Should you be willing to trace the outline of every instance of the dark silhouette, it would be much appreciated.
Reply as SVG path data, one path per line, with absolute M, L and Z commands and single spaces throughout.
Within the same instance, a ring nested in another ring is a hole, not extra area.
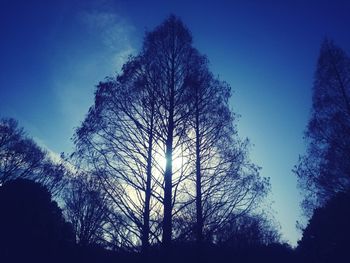
M 95 96 L 95 101 L 82 125 L 76 132 L 75 138 L 76 150 L 75 155 L 84 168 L 88 173 L 97 177 L 107 198 L 109 208 L 120 227 L 115 238 L 119 240 L 120 246 L 134 251 L 140 249 L 146 254 L 149 247 L 160 243 L 165 247 L 170 247 L 173 240 L 191 241 L 195 239 L 201 244 L 204 240 L 215 243 L 216 235 L 231 219 L 249 212 L 265 195 L 269 189 L 269 181 L 259 177 L 259 169 L 248 160 L 248 141 L 239 139 L 233 122 L 236 116 L 229 111 L 228 101 L 230 94 L 230 87 L 225 83 L 213 77 L 208 68 L 208 61 L 193 47 L 191 34 L 178 17 L 171 16 L 153 31 L 146 34 L 143 48 L 138 56 L 129 58 L 120 75 L 99 84 Z M 117 225 L 114 221 L 109 225 Z
M 83 173 L 77 173 L 67 184 L 63 193 L 62 197 L 64 201 L 64 205 L 63 209 L 65 217 L 72 225 L 76 237 L 77 243 L 81 246 L 85 247 L 103 243 L 104 227 L 106 224 L 109 212 L 108 208 L 96 177 L 93 177 Z
M 350 229 L 350 193 L 339 193 L 327 202 L 325 206 L 315 209 L 314 213 L 308 224 L 303 232 L 303 236 L 299 243 L 297 250 L 299 257 L 305 262 L 347 262 L 349 259 Z
M 74 236 L 70 225 L 65 222 L 60 209 L 55 202 L 51 200 L 51 196 L 47 189 L 39 184 L 29 180 L 23 179 L 18 179 L 6 182 L 0 189 L 0 209 L 1 213 L 0 220 L 0 253 L 2 262 L 60 262 L 65 259 L 63 255 L 68 254 L 74 243 Z
M 180 19 L 172 15 L 153 31 L 146 33 L 141 53 L 128 59 L 119 75 L 99 83 L 95 95 L 95 101 L 74 137 L 76 151 L 68 158 L 55 161 L 19 128 L 14 119 L 0 119 L 0 257 L 1 262 L 149 262 L 202 262 L 286 262 L 347 262 L 350 239 L 350 163 L 348 159 L 350 152 L 350 112 L 349 89 L 350 60 L 346 53 L 327 39 L 322 45 L 314 82 L 312 115 L 305 134 L 309 145 L 307 153 L 302 157 L 294 171 L 298 176 L 300 186 L 305 192 L 304 209 L 311 217 L 295 250 L 283 241 L 274 220 L 258 207 L 270 189 L 269 179 L 260 177 L 258 167 L 249 160 L 249 140 L 239 138 L 235 122 L 237 117 L 229 108 L 230 86 L 217 78 L 210 72 L 207 59 L 192 46 L 192 36 Z M 62 207 L 52 200 L 52 195 Z
M 343 192 L 348 190 L 350 185 L 350 162 L 348 157 L 350 154 L 350 85 L 349 79 L 350 73 L 350 59 L 345 52 L 331 41 L 327 39 L 322 43 L 315 76 L 313 90 L 313 96 L 311 116 L 305 134 L 308 144 L 308 149 L 306 154 L 300 160 L 298 165 L 295 169 L 301 188 L 306 190 L 307 195 L 304 202 L 304 207 L 305 211 L 311 213 L 315 207 L 323 204 L 338 192 Z
M 266 246 L 279 243 L 281 240 L 280 234 L 277 230 L 277 227 L 266 216 L 260 215 L 250 215 L 236 216 L 232 215 L 229 222 L 222 228 L 218 232 L 216 236 L 217 240 L 217 244 L 222 247 L 238 250 L 257 247 L 262 246 Z
M 304 190 L 305 198 L 302 205 L 307 215 L 312 216 L 308 224 L 303 231 L 303 236 L 297 249 L 298 260 L 305 262 L 345 262 L 349 260 L 348 252 L 350 241 L 350 230 L 349 226 L 350 218 L 350 200 L 349 196 L 350 186 L 350 164 L 349 160 L 350 148 L 350 100 L 349 96 L 350 88 L 349 82 L 350 70 L 350 59 L 345 52 L 331 41 L 326 39 L 322 44 L 317 66 L 313 89 L 312 114 L 305 133 L 308 144 L 307 153 L 300 160 L 294 171 L 298 176 L 300 187 Z
M 235 245 L 226 238 L 225 244 L 220 242 L 216 245 L 204 242 L 200 250 L 193 242 L 175 242 L 172 247 L 165 251 L 156 247 L 150 247 L 147 259 L 136 253 L 130 253 L 120 250 L 116 252 L 104 249 L 99 245 L 88 244 L 76 246 L 72 226 L 63 219 L 61 211 L 55 202 L 51 200 L 50 193 L 41 185 L 33 181 L 22 179 L 18 179 L 6 183 L 0 187 L 0 208 L 2 212 L 0 219 L 0 250 L 2 257 L 2 262 L 81 262 L 162 262 L 166 258 L 167 262 L 226 262 L 231 259 L 243 262 L 254 262 L 262 256 L 272 262 L 278 262 L 282 260 L 289 262 L 291 252 L 289 248 L 277 244 L 275 239 L 268 240 L 264 236 L 268 233 L 265 228 L 267 223 L 259 223 L 257 228 L 250 223 L 248 217 L 240 222 L 236 221 L 235 226 L 242 224 L 231 234 L 248 241 L 243 244 Z M 253 227 L 247 232 L 248 223 Z M 253 222 L 257 222 L 254 218 Z M 254 256 L 250 253 L 254 252 Z
M 181 20 L 172 15 L 153 31 L 146 35 L 144 46 L 145 55 L 148 60 L 152 60 L 156 70 L 155 74 L 160 74 L 160 83 L 157 96 L 162 102 L 159 106 L 158 111 L 162 120 L 159 125 L 159 130 L 162 131 L 160 137 L 163 141 L 165 145 L 165 158 L 166 162 L 164 174 L 163 216 L 162 229 L 162 242 L 165 247 L 170 247 L 172 238 L 173 204 L 174 200 L 173 191 L 177 189 L 179 184 L 174 179 L 174 171 L 173 162 L 175 155 L 175 151 L 180 148 L 179 146 L 186 129 L 186 123 L 190 113 L 188 105 L 188 85 L 186 81 L 193 68 L 197 66 L 195 64 L 197 54 L 192 46 L 192 38 L 189 31 L 183 24 Z M 183 177 L 182 173 L 179 177 Z

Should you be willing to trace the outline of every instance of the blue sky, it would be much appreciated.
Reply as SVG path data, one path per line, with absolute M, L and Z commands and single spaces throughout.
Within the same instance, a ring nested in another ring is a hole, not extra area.
M 128 54 L 135 53 L 140 49 L 145 31 L 151 30 L 171 13 L 180 16 L 193 34 L 195 47 L 209 58 L 213 72 L 232 86 L 234 92 L 231 102 L 232 108 L 241 115 L 238 125 L 240 136 L 249 138 L 254 146 L 251 150 L 251 159 L 262 167 L 261 175 L 271 177 L 272 191 L 270 197 L 275 215 L 281 226 L 284 238 L 294 245 L 300 236 L 295 227 L 296 220 L 302 220 L 299 204 L 301 200 L 294 175 L 291 171 L 305 147 L 302 137 L 310 113 L 312 81 L 320 45 L 326 35 L 349 52 L 350 36 L 348 31 L 350 6 L 350 1 L 279 1 L 275 0 L 255 1 L 181 1 L 102 0 L 96 1 L 33 1 L 0 0 L 0 116 L 14 117 L 38 143 L 57 153 L 71 151 L 72 145 L 70 139 L 92 103 L 95 85 L 106 77 L 118 72 Z

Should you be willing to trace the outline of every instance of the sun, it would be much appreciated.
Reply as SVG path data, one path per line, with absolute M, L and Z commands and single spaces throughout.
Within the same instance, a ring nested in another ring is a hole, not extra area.
M 185 151 L 175 151 L 173 152 L 172 165 L 172 172 L 175 173 L 179 171 L 185 167 L 188 164 L 189 160 L 188 156 Z M 155 166 L 161 169 L 161 171 L 165 171 L 167 160 L 165 156 L 165 154 L 163 151 L 162 153 L 156 152 L 153 157 L 155 164 Z

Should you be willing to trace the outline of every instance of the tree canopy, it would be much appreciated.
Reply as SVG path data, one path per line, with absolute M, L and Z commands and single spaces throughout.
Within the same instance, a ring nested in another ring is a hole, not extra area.
M 203 240 L 204 236 L 211 241 L 216 232 L 227 223 L 233 214 L 238 215 L 249 212 L 269 190 L 269 180 L 260 177 L 259 168 L 250 161 L 248 155 L 249 142 L 239 138 L 235 126 L 236 116 L 230 110 L 228 103 L 231 89 L 228 84 L 214 77 L 209 69 L 208 60 L 192 46 L 192 36 L 180 19 L 171 15 L 162 24 L 146 34 L 143 48 L 137 56 L 130 58 L 119 75 L 100 83 L 95 94 L 95 102 L 75 136 L 76 154 L 84 167 L 99 178 L 116 214 L 121 214 L 126 236 L 119 237 L 129 246 L 136 247 L 141 243 L 144 250 L 150 244 L 161 243 L 168 247 L 173 239 L 192 239 Z

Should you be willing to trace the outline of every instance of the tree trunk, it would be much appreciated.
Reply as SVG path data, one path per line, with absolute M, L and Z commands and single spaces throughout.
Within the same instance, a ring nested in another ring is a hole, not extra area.
M 196 226 L 196 236 L 197 242 L 200 246 L 203 240 L 203 220 L 202 205 L 201 172 L 200 161 L 201 163 L 200 152 L 200 142 L 199 121 L 199 116 L 198 97 L 198 93 L 196 99 L 195 125 L 196 147 L 196 221 L 197 219 Z
M 150 221 L 150 208 L 151 190 L 152 168 L 152 160 L 153 138 L 153 128 L 154 122 L 153 124 L 154 112 L 154 103 L 152 104 L 151 115 L 150 126 L 149 137 L 148 146 L 147 159 L 146 184 L 145 199 L 144 218 L 144 222 L 142 232 L 142 251 L 144 254 L 148 254 L 149 244 Z
M 166 166 L 164 174 L 164 207 L 163 228 L 163 232 L 162 241 L 165 248 L 169 247 L 171 243 L 172 235 L 172 165 L 173 145 L 174 123 L 174 118 L 175 82 L 174 73 L 175 75 L 174 68 L 174 59 L 172 59 L 171 77 L 170 90 L 170 97 L 168 123 L 167 137 L 166 142 L 166 151 L 165 155 L 166 161 Z
M 163 230 L 163 235 L 162 240 L 165 247 L 169 246 L 171 242 L 172 230 L 172 168 L 173 134 L 174 127 L 173 122 L 173 118 L 172 113 L 170 113 L 169 119 L 168 132 L 166 143 L 166 155 L 165 153 L 166 161 L 166 166 L 164 176 L 164 207 Z M 173 109 L 169 111 L 173 113 Z

